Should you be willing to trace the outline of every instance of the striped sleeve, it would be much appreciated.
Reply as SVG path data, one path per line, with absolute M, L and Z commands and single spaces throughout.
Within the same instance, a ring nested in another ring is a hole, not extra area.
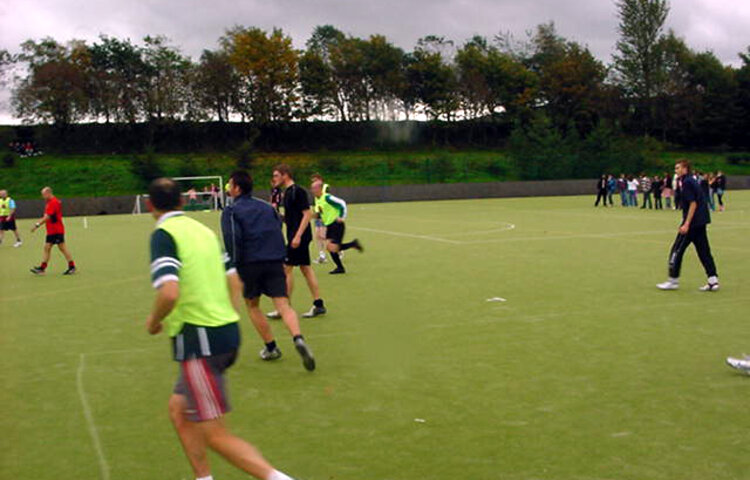
M 339 217 L 346 220 L 347 212 L 347 205 L 345 201 L 331 194 L 327 194 L 325 197 L 326 202 L 330 205 L 334 207 L 338 212 Z
M 152 235 L 151 240 L 151 276 L 152 286 L 156 289 L 160 288 L 166 281 L 179 281 L 179 271 L 182 265 L 177 254 L 177 250 L 176 245 L 171 235 L 162 229 L 156 229 Z

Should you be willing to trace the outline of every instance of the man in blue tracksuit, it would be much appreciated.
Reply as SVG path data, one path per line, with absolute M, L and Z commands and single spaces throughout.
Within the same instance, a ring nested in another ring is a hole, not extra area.
M 228 191 L 233 200 L 232 204 L 227 206 L 222 213 L 221 224 L 225 247 L 232 263 L 244 284 L 243 294 L 252 322 L 265 344 L 259 355 L 264 360 L 274 360 L 281 357 L 281 352 L 275 341 L 269 325 L 259 306 L 261 293 L 270 297 L 293 338 L 295 347 L 302 358 L 304 367 L 310 371 L 315 370 L 315 360 L 301 333 L 297 315 L 290 305 L 287 292 L 286 277 L 283 264 L 286 253 L 281 227 L 281 219 L 272 205 L 262 200 L 252 197 L 253 180 L 247 172 L 237 171 L 230 176 Z

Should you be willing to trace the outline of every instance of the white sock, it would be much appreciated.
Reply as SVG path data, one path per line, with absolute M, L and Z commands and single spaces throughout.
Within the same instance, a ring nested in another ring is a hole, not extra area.
M 676 284 L 679 283 L 679 278 L 677 278 L 669 277 L 669 282 L 672 283 Z
M 273 470 L 266 480 L 294 480 L 293 478 L 277 470 Z
M 708 283 L 711 284 L 717 284 L 718 282 L 718 277 L 716 276 L 710 276 L 712 277 L 708 277 Z
M 213 480 L 212 474 L 207 476 L 198 478 L 195 479 L 198 480 Z

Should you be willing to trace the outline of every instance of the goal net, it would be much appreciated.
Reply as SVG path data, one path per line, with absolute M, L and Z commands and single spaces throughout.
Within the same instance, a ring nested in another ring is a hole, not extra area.
M 188 211 L 196 211 L 217 210 L 222 208 L 225 203 L 225 196 L 223 180 L 222 176 L 203 176 L 201 177 L 176 177 L 171 179 L 180 184 L 182 193 L 183 203 L 183 210 Z M 146 202 L 149 196 L 148 194 L 140 194 L 136 196 L 134 207 L 132 213 L 135 214 L 148 213 L 148 208 Z

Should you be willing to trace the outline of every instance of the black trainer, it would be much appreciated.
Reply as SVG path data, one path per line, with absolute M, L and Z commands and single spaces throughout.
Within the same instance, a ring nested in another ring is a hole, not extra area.
M 315 360 L 311 351 L 302 338 L 298 338 L 298 339 L 294 341 L 295 347 L 298 352 L 302 358 L 304 368 L 309 371 L 315 370 L 316 366 Z
M 342 274 L 346 273 L 346 270 L 343 268 L 337 268 L 333 270 L 328 273 L 333 275 L 337 274 Z
M 44 275 L 45 273 L 45 269 L 41 268 L 41 266 L 35 266 L 30 269 L 30 272 L 36 275 Z
M 324 315 L 327 311 L 325 307 L 323 306 L 320 307 L 313 305 L 311 309 L 308 311 L 302 314 L 303 319 L 304 318 L 312 318 L 320 315 Z
M 76 267 L 72 266 L 74 267 L 70 267 L 62 274 L 65 275 L 71 275 L 76 273 Z
M 365 252 L 364 251 L 364 247 L 363 247 L 358 239 L 355 239 L 354 242 L 353 248 L 354 248 L 360 252 L 361 253 Z

